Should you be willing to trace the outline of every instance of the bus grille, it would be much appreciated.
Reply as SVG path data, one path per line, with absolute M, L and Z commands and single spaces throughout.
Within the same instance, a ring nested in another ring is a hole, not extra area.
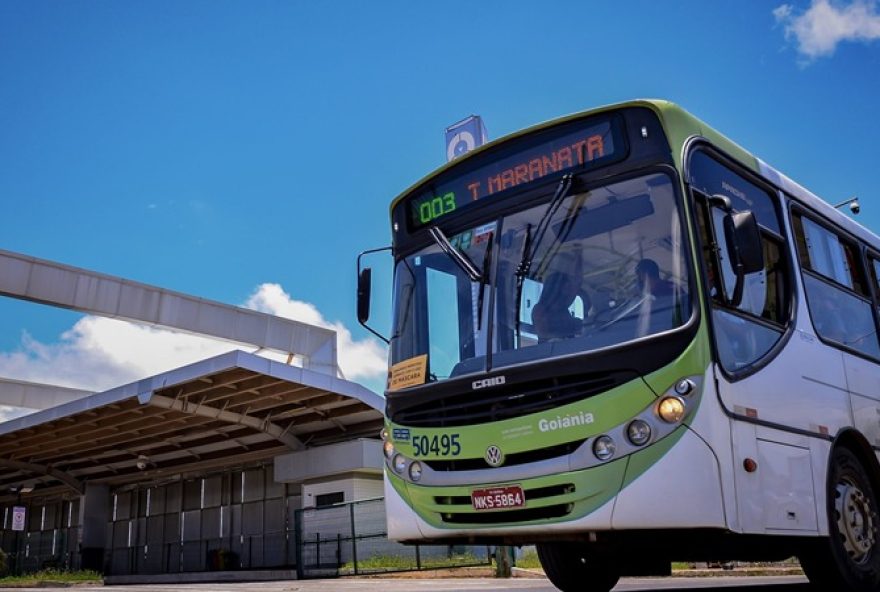
M 415 404 L 391 413 L 391 421 L 398 425 L 416 427 L 447 427 L 476 424 L 509 419 L 553 409 L 607 391 L 638 376 L 629 370 L 581 375 L 574 377 L 555 377 L 541 380 L 494 387 L 490 391 L 468 392 L 453 394 L 443 398 Z
M 504 466 L 513 466 L 542 461 L 569 454 L 579 447 L 586 440 L 582 439 L 549 447 L 506 455 L 504 461 Z M 443 460 L 421 460 L 433 470 L 446 472 L 476 470 L 483 470 L 490 466 L 483 457 L 478 458 Z
M 572 504 L 563 504 L 532 509 L 478 513 L 445 513 L 440 516 L 443 522 L 451 524 L 493 524 L 517 522 L 524 522 L 545 519 L 561 518 L 569 514 L 573 510 Z

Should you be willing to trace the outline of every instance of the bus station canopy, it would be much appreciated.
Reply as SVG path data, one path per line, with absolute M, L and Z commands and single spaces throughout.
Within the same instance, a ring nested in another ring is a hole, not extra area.
M 361 437 L 377 437 L 383 423 L 384 398 L 360 385 L 322 373 L 284 364 L 240 351 L 235 351 L 0 424 L 0 499 L 9 498 L 22 491 L 32 491 L 31 495 L 52 495 L 72 489 L 82 493 L 86 482 L 114 485 L 162 479 L 167 476 L 224 468 L 269 459 L 279 454 Z

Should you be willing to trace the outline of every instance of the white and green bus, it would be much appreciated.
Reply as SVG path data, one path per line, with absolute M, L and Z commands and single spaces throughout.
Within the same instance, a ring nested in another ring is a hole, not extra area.
M 404 192 L 391 206 L 394 268 L 392 320 L 384 450 L 389 537 L 404 542 L 535 544 L 549 579 L 563 591 L 608 591 L 622 575 L 666 573 L 671 561 L 779 560 L 797 555 L 811 582 L 825 590 L 880 590 L 880 342 L 880 238 L 675 105 L 662 101 L 634 101 L 573 115 L 502 138 L 449 163 Z M 359 319 L 365 324 L 369 315 L 369 270 L 359 280 Z

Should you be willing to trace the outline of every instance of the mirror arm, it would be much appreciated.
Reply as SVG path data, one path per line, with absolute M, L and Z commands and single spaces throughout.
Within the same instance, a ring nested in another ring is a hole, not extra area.
M 732 213 L 732 203 L 729 197 L 720 194 L 716 194 L 709 197 L 708 200 L 709 204 L 715 206 L 720 207 L 724 212 L 728 213 Z

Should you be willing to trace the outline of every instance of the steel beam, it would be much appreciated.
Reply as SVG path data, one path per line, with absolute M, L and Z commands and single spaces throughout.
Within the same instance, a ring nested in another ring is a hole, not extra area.
M 0 378 L 0 405 L 4 405 L 34 409 L 46 409 L 86 397 L 94 393 L 89 391 L 4 378 Z
M 0 295 L 127 321 L 161 327 L 188 333 L 207 336 L 300 356 L 307 368 L 336 376 L 338 371 L 336 331 L 300 322 L 87 270 L 11 252 L 0 250 Z
M 186 402 L 185 400 L 172 398 L 154 394 L 149 394 L 142 398 L 147 404 L 188 414 L 211 418 L 228 423 L 246 426 L 267 434 L 286 445 L 292 450 L 296 451 L 305 449 L 305 445 L 287 430 L 269 421 L 242 413 L 238 413 L 209 406 Z

